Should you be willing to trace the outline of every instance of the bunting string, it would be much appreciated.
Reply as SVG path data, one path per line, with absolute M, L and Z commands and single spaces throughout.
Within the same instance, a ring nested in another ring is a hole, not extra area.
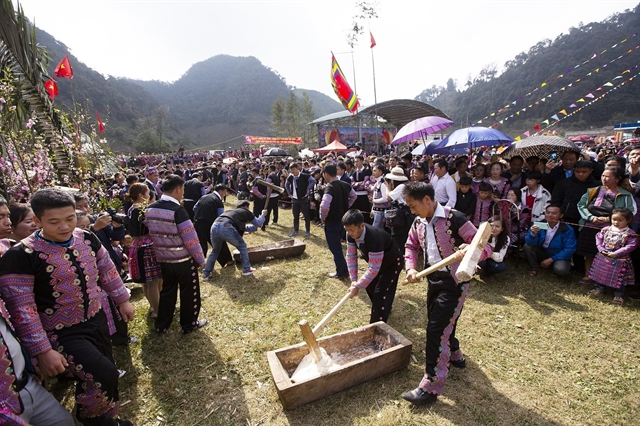
M 525 95 L 521 96 L 517 99 L 507 104 L 502 108 L 487 115 L 482 119 L 477 121 L 477 124 L 482 124 L 482 122 L 504 112 L 509 113 L 504 110 L 510 109 L 516 105 L 525 98 L 534 95 L 539 90 L 553 83 L 561 81 L 573 71 L 612 50 L 621 47 L 629 40 L 626 38 L 607 49 L 603 49 L 600 53 L 594 53 L 592 57 L 571 68 L 568 68 L 566 72 L 548 80 L 543 82 L 537 87 L 532 90 Z M 636 45 L 635 48 L 627 50 L 626 52 L 603 65 L 593 70 L 585 76 L 582 77 L 555 92 L 556 93 L 569 87 L 594 73 L 599 72 L 600 68 L 605 68 L 610 64 L 636 51 L 640 49 L 640 45 Z M 540 101 L 544 102 L 548 96 L 542 98 Z M 630 37 L 636 37 L 638 33 L 636 32 Z M 535 104 L 533 103 L 527 108 L 530 108 Z

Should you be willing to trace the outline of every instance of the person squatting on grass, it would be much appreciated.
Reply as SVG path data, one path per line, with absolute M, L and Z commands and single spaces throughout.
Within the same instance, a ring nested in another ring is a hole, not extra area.
M 28 355 L 37 359 L 40 370 L 47 376 L 55 376 L 66 371 L 71 372 L 78 381 L 76 387 L 77 418 L 84 425 L 128 425 L 132 423 L 116 419 L 118 411 L 118 372 L 114 362 L 104 301 L 102 295 L 104 290 L 118 307 L 123 319 L 128 322 L 134 318 L 134 309 L 129 300 L 129 295 L 107 251 L 93 233 L 76 228 L 76 204 L 71 194 L 55 189 L 45 189 L 35 192 L 30 202 L 37 222 L 41 229 L 8 250 L 0 261 L 0 292 L 12 317 L 21 319 L 14 323 L 15 331 Z
M 370 322 L 387 321 L 390 314 L 400 272 L 403 268 L 402 255 L 395 241 L 387 231 L 364 223 L 364 215 L 358 209 L 349 209 L 342 218 L 342 223 L 347 234 L 347 253 L 346 257 L 351 284 L 349 291 L 351 299 L 357 295 L 360 289 L 365 289 L 372 303 Z M 366 272 L 358 280 L 358 250 L 368 265 Z
M 615 208 L 612 212 L 610 221 L 611 225 L 604 228 L 596 235 L 596 244 L 599 251 L 594 260 L 588 274 L 589 278 L 594 282 L 595 288 L 588 293 L 594 296 L 599 297 L 604 295 L 605 287 L 610 287 L 614 289 L 614 304 L 623 305 L 625 286 L 634 285 L 635 281 L 634 268 L 629 254 L 637 248 L 637 238 L 629 227 L 634 215 L 628 208 Z
M 448 375 L 450 365 L 463 369 L 466 364 L 459 342 L 455 335 L 457 321 L 462 309 L 469 287 L 469 282 L 459 283 L 455 274 L 464 255 L 463 251 L 457 251 L 455 262 L 428 276 L 427 303 L 426 354 L 426 364 L 424 377 L 416 389 L 403 393 L 402 397 L 412 403 L 418 405 L 434 402 L 442 392 Z M 463 249 L 470 242 L 478 231 L 464 214 L 448 207 L 443 207 L 434 200 L 434 190 L 431 185 L 421 182 L 409 182 L 402 193 L 409 208 L 417 216 L 411 227 L 405 248 L 405 261 L 407 272 L 407 280 L 411 283 L 417 282 L 418 255 L 421 249 L 424 253 L 425 263 L 422 267 L 426 268 L 455 253 L 456 245 Z M 486 244 L 480 259 L 487 259 L 492 253 L 490 244 Z
M 490 279 L 493 275 L 506 271 L 506 266 L 504 259 L 510 244 L 510 238 L 508 235 L 508 228 L 503 218 L 499 216 L 494 216 L 487 221 L 491 224 L 491 237 L 488 244 L 491 245 L 492 251 L 492 256 L 478 263 L 478 265 L 484 272 L 485 279 Z
M 533 225 L 525 238 L 525 244 L 523 248 L 524 253 L 529 265 L 528 275 L 532 277 L 536 276 L 540 267 L 547 268 L 551 267 L 554 273 L 559 276 L 568 276 L 571 272 L 571 259 L 576 251 L 577 241 L 573 228 L 566 224 L 560 222 L 563 217 L 563 213 L 560 206 L 554 205 L 550 205 L 545 208 L 546 225 L 546 229 L 542 229 L 539 225 Z

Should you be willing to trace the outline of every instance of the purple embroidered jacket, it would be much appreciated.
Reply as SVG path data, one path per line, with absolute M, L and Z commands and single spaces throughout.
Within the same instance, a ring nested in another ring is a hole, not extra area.
M 434 233 L 437 245 L 440 255 L 443 259 L 453 254 L 455 247 L 463 243 L 470 243 L 477 232 L 477 228 L 469 221 L 463 213 L 448 207 L 444 207 L 445 214 L 444 218 L 437 217 L 433 218 Z M 418 254 L 420 249 L 427 254 L 426 233 L 426 226 L 422 220 L 418 217 L 414 222 L 410 230 L 405 247 L 405 266 L 407 270 L 412 269 L 420 270 L 424 267 L 418 267 Z M 460 262 L 455 262 L 446 267 L 454 279 L 457 284 L 458 282 L 455 274 L 459 266 Z M 490 245 L 486 244 L 480 260 L 483 260 L 491 256 L 492 252 Z
M 77 228 L 73 234 L 71 243 L 68 247 L 52 244 L 44 240 L 35 233 L 26 238 L 6 252 L 0 262 L 0 292 L 12 317 L 16 332 L 29 356 L 34 357 L 51 349 L 51 345 L 47 334 L 85 321 L 96 315 L 102 307 L 103 291 L 107 292 L 116 305 L 129 300 L 129 295 L 108 253 L 94 234 Z

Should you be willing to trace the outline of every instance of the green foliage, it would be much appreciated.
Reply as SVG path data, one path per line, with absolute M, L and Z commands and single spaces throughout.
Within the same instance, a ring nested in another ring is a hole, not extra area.
M 279 96 L 274 102 L 271 109 L 271 120 L 272 126 L 271 128 L 273 136 L 278 137 L 283 137 L 285 133 L 285 119 L 284 114 L 285 104 L 284 100 L 282 96 Z
M 462 89 L 453 90 L 451 78 L 446 86 L 433 86 L 423 91 L 416 99 L 436 106 L 449 115 L 460 128 L 483 121 L 482 125 L 490 126 L 506 117 L 510 118 L 499 125 L 499 129 L 516 135 L 525 131 L 563 109 L 570 111 L 569 105 L 589 93 L 599 96 L 607 90 L 596 91 L 600 87 L 631 68 L 631 73 L 624 74 L 623 78 L 628 78 L 636 73 L 633 68 L 638 62 L 638 51 L 634 49 L 637 41 L 632 36 L 640 26 L 640 5 L 633 10 L 615 14 L 603 21 L 571 28 L 567 34 L 561 34 L 553 40 L 545 39 L 505 63 L 501 71 L 495 63 L 486 65 L 475 78 L 469 75 Z M 636 121 L 640 116 L 640 79 L 635 79 L 577 114 L 562 121 L 557 130 L 603 126 L 626 121 Z M 487 120 L 483 118 L 501 109 L 506 111 Z M 599 55 L 585 64 L 586 60 L 591 58 L 595 52 Z M 625 80 L 619 79 L 612 83 L 617 84 Z M 624 39 L 628 39 L 625 45 L 619 43 Z M 540 87 L 544 81 L 548 83 L 545 87 Z M 625 54 L 631 48 L 633 53 Z M 514 115 L 519 109 L 521 115 Z M 526 112 L 520 110 L 527 106 Z

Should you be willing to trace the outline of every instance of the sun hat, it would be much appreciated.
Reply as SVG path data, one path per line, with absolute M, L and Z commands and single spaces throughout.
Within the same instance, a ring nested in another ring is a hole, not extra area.
M 385 179 L 390 179 L 396 181 L 407 181 L 408 179 L 406 176 L 402 167 L 392 167 L 391 172 L 385 175 Z

